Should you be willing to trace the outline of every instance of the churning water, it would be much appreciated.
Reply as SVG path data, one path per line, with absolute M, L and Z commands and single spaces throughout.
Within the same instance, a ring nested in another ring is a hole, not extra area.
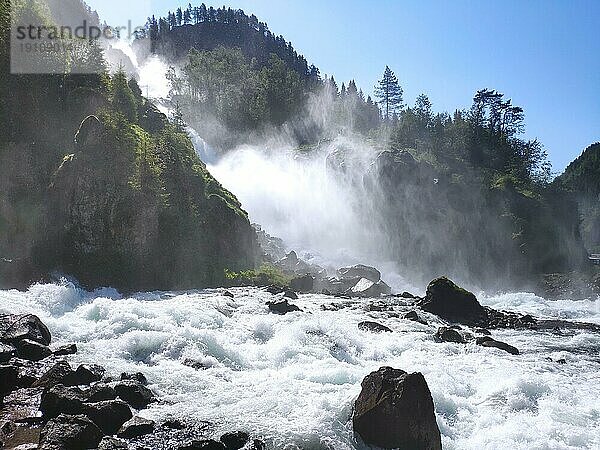
M 102 363 L 110 372 L 139 371 L 146 373 L 152 387 L 163 399 L 142 414 L 156 420 L 167 417 L 194 418 L 216 422 L 218 432 L 242 429 L 261 436 L 274 448 L 333 449 L 362 448 L 352 434 L 350 415 L 364 375 L 385 365 L 423 373 L 430 387 L 445 449 L 600 449 L 600 335 L 586 332 L 562 333 L 526 331 L 494 331 L 494 337 L 518 347 L 522 354 L 514 356 L 496 349 L 480 347 L 473 344 L 435 343 L 432 336 L 439 323 L 438 317 L 422 313 L 429 326 L 398 318 L 411 308 L 398 299 L 386 299 L 393 311 L 369 311 L 370 300 L 353 300 L 340 310 L 324 310 L 320 307 L 338 299 L 320 295 L 303 295 L 295 302 L 304 310 L 283 316 L 271 314 L 264 303 L 273 296 L 256 288 L 235 288 L 233 300 L 217 289 L 183 293 L 145 293 L 124 297 L 109 289 L 88 293 L 67 282 L 33 286 L 26 292 L 0 291 L 0 312 L 31 312 L 39 315 L 52 331 L 55 344 L 78 342 L 77 361 Z M 531 294 L 522 293 L 480 298 L 483 304 L 550 317 L 570 318 L 600 323 L 599 302 L 548 302 Z M 371 318 L 392 328 L 392 333 L 375 334 L 358 330 L 357 323 Z M 203 364 L 204 369 L 194 369 L 182 363 L 187 359 Z M 564 357 L 566 365 L 555 362 Z

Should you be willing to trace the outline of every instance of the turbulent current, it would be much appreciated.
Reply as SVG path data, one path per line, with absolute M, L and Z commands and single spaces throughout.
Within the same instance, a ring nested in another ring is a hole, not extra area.
M 65 281 L 56 284 L 34 285 L 26 292 L 0 291 L 0 312 L 35 312 L 50 328 L 56 344 L 77 342 L 79 350 L 75 361 L 102 363 L 110 372 L 143 371 L 162 400 L 141 413 L 152 420 L 170 417 L 204 419 L 216 424 L 215 433 L 240 429 L 262 436 L 273 448 L 332 449 L 362 448 L 353 435 L 350 416 L 364 376 L 384 365 L 423 373 L 430 387 L 445 449 L 543 449 L 600 448 L 600 335 L 586 332 L 493 331 L 493 337 L 519 347 L 520 356 L 472 344 L 436 343 L 432 337 L 440 322 L 436 316 L 422 313 L 429 326 L 399 318 L 412 308 L 403 299 L 369 300 L 342 300 L 315 294 L 301 295 L 295 302 L 304 310 L 280 316 L 270 313 L 264 303 L 274 296 L 257 288 L 235 288 L 231 299 L 218 289 L 181 293 L 143 293 L 122 297 L 110 288 L 88 293 Z M 482 304 L 534 314 L 540 317 L 568 319 L 600 323 L 600 301 L 550 302 L 528 293 L 478 296 Z M 389 326 L 394 332 L 377 334 L 357 329 L 358 322 L 371 319 Z M 184 364 L 187 359 L 205 367 L 196 369 Z

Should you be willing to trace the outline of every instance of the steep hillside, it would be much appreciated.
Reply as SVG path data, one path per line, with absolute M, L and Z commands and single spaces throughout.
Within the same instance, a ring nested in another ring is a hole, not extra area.
M 563 173 L 556 179 L 555 183 L 562 188 L 571 192 L 577 197 L 580 206 L 580 210 L 582 221 L 581 229 L 585 244 L 589 252 L 596 253 L 600 253 L 600 143 L 594 143 L 586 148 L 583 153 L 568 166 Z
M 256 236 L 239 202 L 210 175 L 196 154 L 188 137 L 178 124 L 173 124 L 142 96 L 135 80 L 128 80 L 122 71 L 110 77 L 106 72 L 90 75 L 11 75 L 6 61 L 7 41 L 3 39 L 0 89 L 3 93 L 0 133 L 0 283 L 3 287 L 24 286 L 55 271 L 72 275 L 88 286 L 110 285 L 122 289 L 182 289 L 218 284 L 223 280 L 225 269 L 238 270 L 253 267 L 257 253 Z M 9 2 L 2 0 L 0 12 L 5 37 Z M 95 64 L 104 64 L 100 53 L 86 56 Z M 14 0 L 12 6 L 28 5 Z

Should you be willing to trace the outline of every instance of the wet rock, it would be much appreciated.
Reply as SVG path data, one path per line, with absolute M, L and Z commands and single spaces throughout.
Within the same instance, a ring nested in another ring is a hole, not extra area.
M 386 295 L 391 293 L 391 289 L 386 283 L 381 280 L 377 282 L 374 282 L 366 278 L 362 278 L 347 292 L 351 295 L 362 297 L 378 297 L 383 294 Z
M 120 380 L 124 381 L 127 380 L 131 380 L 136 381 L 145 386 L 149 383 L 148 382 L 147 379 L 143 373 L 139 372 L 134 373 L 130 373 L 123 372 L 120 376 Z
M 16 351 L 15 347 L 11 345 L 2 343 L 0 341 L 0 364 L 2 364 L 6 363 L 15 355 Z
M 104 434 L 109 435 L 115 434 L 123 424 L 132 418 L 132 413 L 128 405 L 124 402 L 120 400 L 107 400 L 98 402 L 85 404 L 84 409 L 85 415 L 91 419 L 102 431 Z
M 266 288 L 266 291 L 274 295 L 276 295 L 284 292 L 286 291 L 282 288 L 281 287 L 272 285 Z
M 188 444 L 179 447 L 179 450 L 227 450 L 226 446 L 222 443 L 214 440 L 193 440 Z
M 244 447 L 249 440 L 250 437 L 249 434 L 243 431 L 237 431 L 235 432 L 229 432 L 224 434 L 220 437 L 220 441 L 224 444 L 227 450 L 238 450 Z
M 419 317 L 416 311 L 410 311 L 403 316 L 404 319 L 414 321 L 422 324 L 427 325 L 427 322 Z
M 284 297 L 294 300 L 298 299 L 298 295 L 294 292 L 290 290 L 286 290 L 284 293 Z
M 290 281 L 290 288 L 294 291 L 302 292 L 306 293 L 314 291 L 315 285 L 315 276 L 308 274 L 295 278 Z
M 250 445 L 250 450 L 266 450 L 266 444 L 262 441 L 258 439 L 254 439 L 254 440 L 251 446 Z
M 341 279 L 347 279 L 364 278 L 374 283 L 380 282 L 381 278 L 381 273 L 375 268 L 365 265 L 359 264 L 349 267 L 345 267 L 338 269 L 338 273 Z
M 69 374 L 64 377 L 63 382 L 66 385 L 72 386 L 79 385 L 88 385 L 94 382 L 101 380 L 105 372 L 105 370 L 102 366 L 94 364 L 82 364 L 73 372 Z
M 290 304 L 287 299 L 282 299 L 284 300 L 270 301 L 266 303 L 270 311 L 275 313 L 283 315 L 289 313 L 287 312 L 301 311 L 299 307 L 293 304 Z
M 114 388 L 119 398 L 120 398 L 136 409 L 142 409 L 155 400 L 152 391 L 137 381 L 128 380 L 117 383 Z
M 16 425 L 12 421 L 6 420 L 0 420 L 0 448 L 4 448 L 6 442 L 16 430 Z
M 41 397 L 40 410 L 43 416 L 46 420 L 54 418 L 62 414 L 69 414 L 73 415 L 82 414 L 84 410 L 84 406 L 85 396 L 82 390 L 74 386 L 65 386 L 59 384 L 44 391 Z
M 393 332 L 390 328 L 386 326 L 373 321 L 363 321 L 358 324 L 358 328 L 363 331 L 376 332 L 376 333 L 383 332 Z
M 92 386 L 87 390 L 84 393 L 86 401 L 90 403 L 99 402 L 109 400 L 113 400 L 117 398 L 117 395 L 114 388 L 111 385 L 103 383 L 97 383 Z
M 101 430 L 88 418 L 82 415 L 68 415 L 62 414 L 47 423 L 41 431 L 39 450 L 79 450 L 91 448 L 97 448 L 103 436 Z
M 475 342 L 479 345 L 486 347 L 491 347 L 500 349 L 514 355 L 519 355 L 519 350 L 515 347 L 501 341 L 497 341 L 489 336 L 477 337 Z
M 108 436 L 103 438 L 98 447 L 98 450 L 128 450 L 128 445 L 126 441 L 112 437 Z
M 465 339 L 463 337 L 459 332 L 452 328 L 446 327 L 440 327 L 435 334 L 434 337 L 438 342 L 444 342 L 465 343 Z
M 186 425 L 180 421 L 176 419 L 169 419 L 164 422 L 163 422 L 162 426 L 165 428 L 176 430 L 182 430 L 186 428 Z
M 155 425 L 154 421 L 146 419 L 136 416 L 131 419 L 122 425 L 117 434 L 118 437 L 128 439 L 139 437 L 153 432 Z
M 48 370 L 36 381 L 33 383 L 33 387 L 44 387 L 49 388 L 55 386 L 59 384 L 64 384 L 63 381 L 66 377 L 73 373 L 73 371 L 70 365 L 67 361 L 61 360 L 56 363 Z
M 475 328 L 475 333 L 484 335 L 489 336 L 491 335 L 491 332 L 488 330 L 484 328 Z
M 48 357 L 52 355 L 52 352 L 48 346 L 39 343 L 30 339 L 22 339 L 17 344 L 17 354 L 19 358 L 28 360 L 33 361 L 39 361 Z
M 361 437 L 366 444 L 387 448 L 441 450 L 441 436 L 436 421 L 432 397 L 422 373 L 415 373 L 409 374 L 401 370 L 388 367 L 381 367 L 378 371 L 370 373 L 361 383 L 362 389 L 354 405 L 353 424 L 354 429 Z
M 415 299 L 419 298 L 411 293 L 405 291 L 397 296 L 400 296 L 398 297 L 411 299 Z
M 565 358 L 561 358 L 556 360 L 556 362 L 559 364 L 567 364 L 567 362 Z
M 70 344 L 58 347 L 53 353 L 56 356 L 65 356 L 77 353 L 78 350 L 76 344 L 72 343 L 74 344 Z
M 208 369 L 213 366 L 201 361 L 197 361 L 189 358 L 187 358 L 181 363 L 184 365 L 192 368 L 198 370 L 204 370 Z
M 425 298 L 417 304 L 424 310 L 430 312 L 448 320 L 464 323 L 476 323 L 486 316 L 485 310 L 478 302 L 474 294 L 466 290 L 459 287 L 446 277 L 440 277 L 429 283 Z
M 19 315 L 5 314 L 0 316 L 0 340 L 9 343 L 16 343 L 24 339 L 28 339 L 39 343 L 43 345 L 49 345 L 51 341 L 51 335 L 48 329 L 37 316 L 31 314 Z
M 230 298 L 234 298 L 234 294 L 229 291 L 225 291 L 224 290 L 223 295 Z
M 0 404 L 3 397 L 14 390 L 18 387 L 18 370 L 14 366 L 4 365 L 0 365 Z

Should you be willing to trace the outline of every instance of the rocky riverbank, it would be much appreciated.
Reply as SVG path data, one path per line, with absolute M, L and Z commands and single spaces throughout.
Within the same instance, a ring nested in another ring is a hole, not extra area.
M 108 374 L 102 366 L 94 363 L 79 365 L 74 369 L 68 361 L 69 356 L 77 352 L 76 344 L 51 348 L 51 335 L 47 328 L 36 315 L 0 315 L 0 448 L 24 450 L 68 450 L 97 448 L 101 450 L 134 449 L 219 449 L 228 450 L 244 448 L 259 450 L 265 448 L 264 443 L 241 430 L 223 434 L 219 440 L 211 439 L 213 429 L 210 423 L 173 419 L 158 423 L 143 417 L 143 411 L 149 404 L 162 401 L 147 387 L 148 381 L 143 373 Z

